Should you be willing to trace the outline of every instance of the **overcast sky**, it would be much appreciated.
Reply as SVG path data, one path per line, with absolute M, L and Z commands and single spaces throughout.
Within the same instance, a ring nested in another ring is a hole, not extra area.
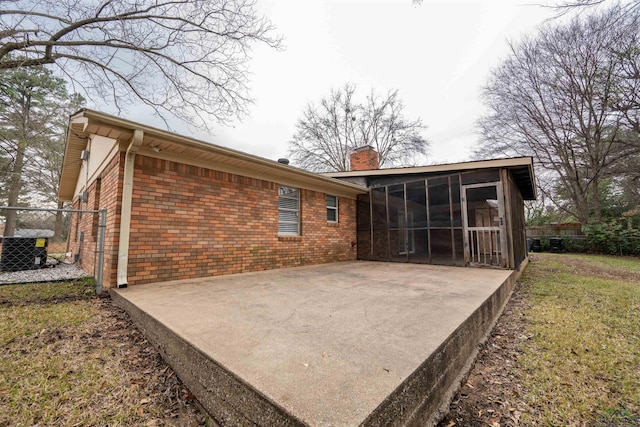
M 467 160 L 471 149 L 478 140 L 475 124 L 483 109 L 480 97 L 481 88 L 492 69 L 507 55 L 507 40 L 518 40 L 524 33 L 533 33 L 538 26 L 553 15 L 553 11 L 534 4 L 515 0 L 436 1 L 426 0 L 417 5 L 408 0 L 367 1 L 283 0 L 258 0 L 258 9 L 271 20 L 284 40 L 284 49 L 279 51 L 261 46 L 254 48 L 251 69 L 251 95 L 255 100 L 248 117 L 228 128 L 216 127 L 214 136 L 189 132 L 183 128 L 178 132 L 274 160 L 286 156 L 288 143 L 295 130 L 295 124 L 308 102 L 317 102 L 333 88 L 341 87 L 347 82 L 356 83 L 362 96 L 372 88 L 381 94 L 396 88 L 405 104 L 405 112 L 408 119 L 421 118 L 427 126 L 424 135 L 431 143 L 431 154 L 425 163 L 441 163 Z M 152 118 L 139 117 L 136 113 L 136 120 L 158 125 Z

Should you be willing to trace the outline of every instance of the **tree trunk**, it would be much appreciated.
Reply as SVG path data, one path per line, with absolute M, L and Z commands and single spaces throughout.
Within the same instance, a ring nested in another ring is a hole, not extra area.
M 583 224 L 588 224 L 589 222 L 589 212 L 588 205 L 585 200 L 585 202 L 577 201 L 576 204 L 577 204 L 576 211 L 579 222 Z
M 593 203 L 594 215 L 596 223 L 600 224 L 602 217 L 602 210 L 600 192 L 599 184 L 599 180 L 597 176 L 592 180 L 592 189 Z
M 11 176 L 9 180 L 8 206 L 15 207 L 18 205 L 18 201 L 22 188 L 22 175 L 24 163 L 24 153 L 26 149 L 26 141 L 23 141 L 18 144 L 14 166 L 11 172 Z M 6 221 L 4 233 L 5 238 L 14 236 L 17 219 L 17 210 L 7 210 L 6 217 Z
M 589 205 L 586 193 L 589 189 L 583 189 L 579 181 L 579 177 L 573 173 L 567 173 L 567 177 L 572 177 L 573 179 L 566 178 L 563 182 L 564 182 L 569 193 L 569 199 L 572 200 L 574 208 L 574 214 L 582 224 L 587 224 L 589 220 Z
M 55 242 L 62 241 L 63 225 L 63 212 L 62 210 L 64 206 L 64 202 L 59 201 L 57 207 L 56 215 L 55 219 L 54 232 L 53 241 Z

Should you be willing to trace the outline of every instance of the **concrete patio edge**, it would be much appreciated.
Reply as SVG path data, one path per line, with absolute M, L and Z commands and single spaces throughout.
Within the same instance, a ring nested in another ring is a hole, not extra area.
M 219 364 L 197 348 L 172 331 L 156 319 L 137 307 L 113 289 L 110 293 L 114 304 L 127 312 L 137 327 L 141 329 L 146 338 L 155 346 L 161 355 L 213 419 L 222 425 L 255 426 L 257 421 L 261 425 L 298 426 L 307 426 L 262 394 Z
M 487 339 L 510 297 L 517 281 L 528 263 L 526 258 L 518 270 L 512 272 L 441 344 L 359 424 L 363 426 L 399 425 L 406 426 L 433 426 L 445 415 L 452 399 L 476 359 L 480 344 Z M 267 425 L 300 426 L 309 425 L 248 383 L 157 319 L 138 307 L 115 289 L 110 292 L 114 304 L 128 312 L 134 322 L 196 397 L 212 418 L 221 425 Z
M 443 395 L 440 405 L 433 415 L 430 421 L 435 425 L 438 422 L 448 413 L 450 404 L 465 378 L 466 379 L 478 356 L 481 345 L 487 341 L 500 317 L 503 313 L 515 289 L 516 284 L 529 262 L 529 258 L 525 258 L 521 264 L 520 269 L 513 272 L 509 279 L 509 288 L 508 293 L 487 329 L 476 344 L 473 350 L 460 370 L 459 374 L 449 387 L 449 388 Z
M 413 387 L 415 393 L 421 385 L 429 389 L 421 403 L 417 405 L 415 410 L 404 425 L 411 426 L 434 426 L 445 416 L 449 409 L 450 404 L 463 381 L 472 367 L 478 355 L 480 346 L 487 340 L 512 295 L 517 281 L 529 262 L 527 257 L 522 263 L 519 270 L 514 270 L 506 281 L 462 324 L 440 346 L 414 373 L 408 380 L 389 396 L 388 401 L 397 393 L 405 393 Z M 375 415 L 385 405 L 386 400 L 371 416 Z M 473 326 L 476 322 L 480 323 L 481 327 L 474 330 Z M 382 425 L 377 422 L 365 425 Z M 430 386 L 428 381 L 433 381 Z

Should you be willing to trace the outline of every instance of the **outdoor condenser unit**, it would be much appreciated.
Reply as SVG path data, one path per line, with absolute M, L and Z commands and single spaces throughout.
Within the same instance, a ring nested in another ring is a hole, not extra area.
M 4 237 L 2 241 L 2 252 L 0 262 L 0 271 L 9 272 L 40 269 L 46 266 L 48 239 L 44 238 L 10 237 Z

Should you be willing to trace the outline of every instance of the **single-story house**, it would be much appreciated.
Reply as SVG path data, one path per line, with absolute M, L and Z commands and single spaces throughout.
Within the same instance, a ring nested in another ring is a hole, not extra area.
M 84 108 L 70 118 L 58 198 L 73 203 L 73 209 L 107 210 L 103 276 L 104 287 L 111 287 L 360 259 L 459 265 L 485 265 L 516 270 L 526 255 L 523 200 L 536 198 L 531 157 L 409 168 L 377 169 L 377 153 L 366 146 L 351 155 L 351 172 L 316 174 L 277 161 L 273 161 Z M 73 216 L 70 249 L 83 269 L 93 272 L 99 221 L 98 213 Z

